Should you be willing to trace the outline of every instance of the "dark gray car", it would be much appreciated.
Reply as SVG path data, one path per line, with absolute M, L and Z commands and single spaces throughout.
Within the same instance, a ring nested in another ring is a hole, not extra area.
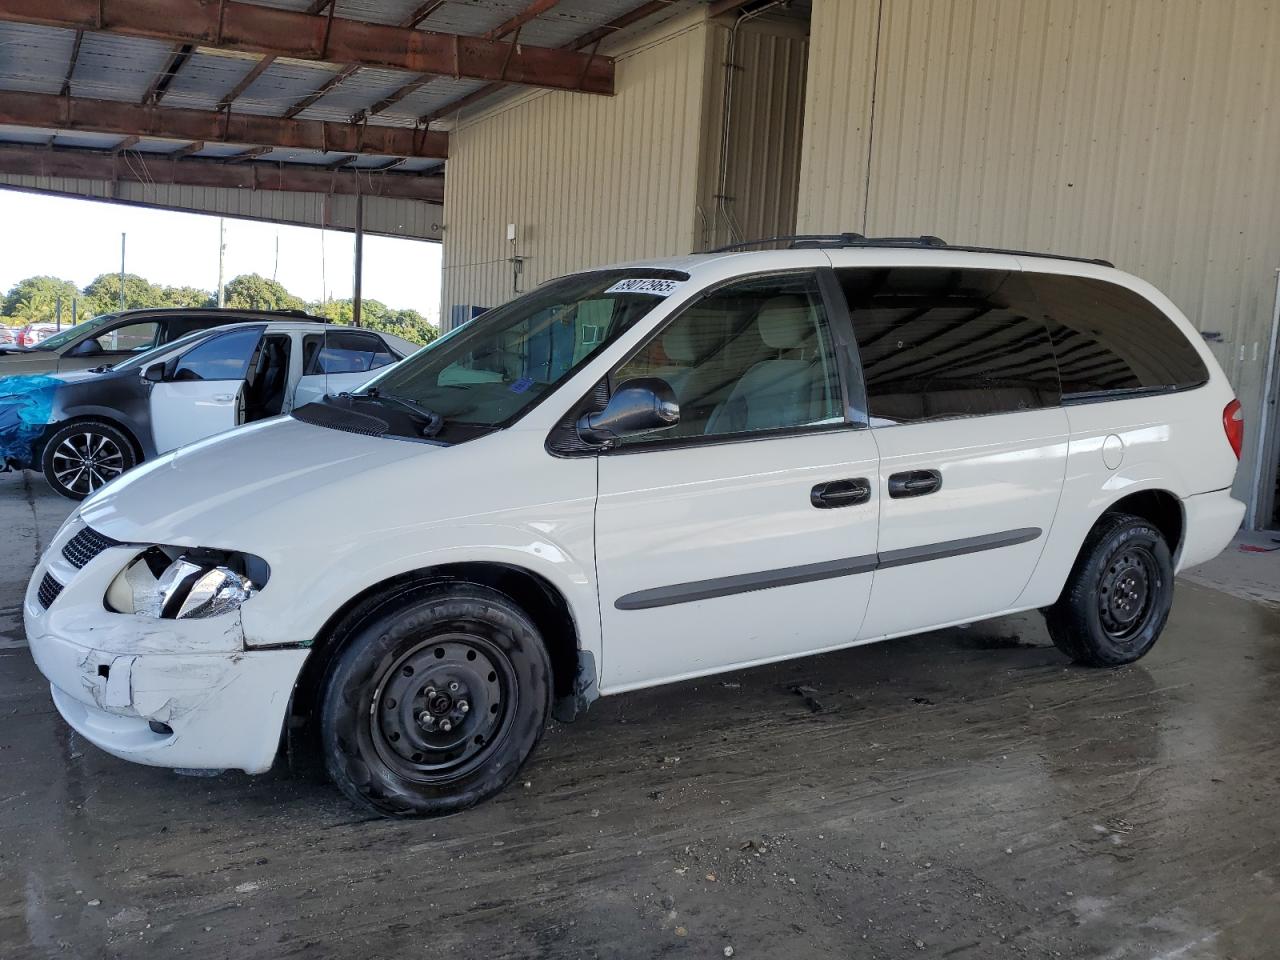
M 0 346 L 0 376 L 58 373 L 115 364 L 133 355 L 173 341 L 189 333 L 231 323 L 264 319 L 290 319 L 323 321 L 299 311 L 272 311 L 207 308 L 175 308 L 169 307 L 131 310 L 101 315 L 67 328 L 31 347 Z

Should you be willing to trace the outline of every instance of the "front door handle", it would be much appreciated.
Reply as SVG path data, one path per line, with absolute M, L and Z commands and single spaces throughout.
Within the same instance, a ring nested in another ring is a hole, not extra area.
M 211 398 L 214 403 L 231 403 L 234 399 L 234 395 L 230 394 L 218 394 L 220 395 L 215 395 Z
M 908 471 L 892 474 L 888 480 L 889 497 L 896 499 L 922 496 L 938 491 L 942 485 L 942 478 L 939 471 L 930 469 Z
M 817 509 L 831 509 L 862 504 L 868 502 L 872 496 L 870 482 L 864 478 L 850 478 L 826 482 L 815 486 L 811 489 L 811 504 Z

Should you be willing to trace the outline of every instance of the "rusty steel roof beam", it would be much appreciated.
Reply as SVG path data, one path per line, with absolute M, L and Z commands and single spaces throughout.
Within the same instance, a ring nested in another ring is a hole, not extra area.
M 355 66 L 347 66 L 326 81 L 319 89 L 298 101 L 288 108 L 283 115 L 288 119 L 297 115 L 347 79 L 359 69 Z M 405 28 L 415 28 L 441 6 L 445 0 L 432 0 L 421 5 L 400 22 L 399 26 Z M 393 92 L 384 102 L 393 103 L 430 78 L 424 77 Z M 369 110 L 366 115 L 376 114 L 379 110 Z M 317 0 L 321 5 L 327 0 Z M 544 3 L 548 0 L 538 0 Z
M 159 71 L 147 90 L 140 102 L 145 105 L 158 105 L 175 77 L 189 59 L 194 51 L 194 46 L 190 44 L 177 44 L 173 48 L 163 68 Z
M 557 5 L 561 0 L 535 0 L 530 5 L 503 23 L 483 35 L 485 39 L 498 40 L 503 38 L 513 31 L 517 33 L 516 39 L 510 42 L 514 43 L 518 41 L 518 32 L 524 25 Z M 435 76 L 421 76 L 402 86 L 368 109 L 367 115 L 374 116 L 384 111 L 433 80 Z
M 563 45 L 560 49 L 577 51 L 591 46 L 594 50 L 586 56 L 590 59 L 595 59 L 594 47 L 607 37 L 670 6 L 675 0 L 651 0 L 588 32 Z M 509 82 L 494 82 L 419 118 L 419 123 L 428 124 L 482 100 L 505 88 Z
M 447 157 L 447 134 L 389 126 L 288 119 L 275 117 L 138 105 L 119 101 L 96 100 L 7 90 L 0 99 L 0 123 L 58 130 L 146 136 L 187 141 L 224 142 L 323 151 L 442 159 Z
M 191 157 L 176 159 L 157 154 L 130 153 L 126 156 L 109 152 L 36 147 L 0 147 L 0 173 L 27 176 L 77 178 L 146 183 L 266 190 L 276 190 L 389 197 L 439 203 L 443 201 L 443 177 L 439 175 L 342 170 L 263 162 L 230 163 Z
M 68 65 L 60 91 L 60 96 L 68 96 L 70 92 L 71 81 L 77 64 L 82 43 L 84 30 L 76 30 L 74 36 L 73 43 L 69 58 Z
M 75 29 L 108 31 L 117 34 L 307 60 L 402 69 L 413 72 L 513 83 L 610 95 L 614 92 L 614 64 L 611 58 L 586 56 L 573 50 L 511 45 L 500 41 L 369 23 L 328 15 L 274 8 L 230 0 L 214 3 L 203 0 L 47 0 L 0 0 L 0 20 Z

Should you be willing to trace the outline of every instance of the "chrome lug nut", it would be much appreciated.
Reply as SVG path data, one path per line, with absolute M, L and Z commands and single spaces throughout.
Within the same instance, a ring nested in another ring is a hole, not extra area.
M 451 731 L 453 725 L 451 721 L 447 718 L 440 721 L 440 729 L 446 733 Z
M 420 725 L 428 729 L 434 728 L 435 724 L 435 719 L 428 711 L 423 711 L 418 718 Z
M 469 711 L 469 703 L 464 700 L 460 700 L 457 705 L 459 710 L 464 714 Z
M 449 691 L 455 693 L 460 689 L 459 685 L 457 681 L 451 681 L 448 686 Z

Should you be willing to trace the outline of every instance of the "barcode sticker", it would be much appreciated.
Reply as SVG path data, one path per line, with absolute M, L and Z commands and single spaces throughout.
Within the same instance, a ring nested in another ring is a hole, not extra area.
M 605 291 L 605 293 L 634 293 L 651 295 L 661 297 L 667 297 L 676 292 L 683 285 L 681 281 L 667 279 L 645 278 L 633 278 L 619 281 Z

